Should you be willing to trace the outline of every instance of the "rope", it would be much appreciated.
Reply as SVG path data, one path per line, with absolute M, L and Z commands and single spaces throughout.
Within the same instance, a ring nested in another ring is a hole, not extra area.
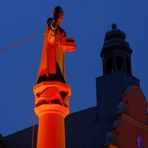
M 34 143 L 35 131 L 35 115 L 33 111 L 33 115 L 32 126 L 32 137 L 31 148 L 34 148 Z
M 31 37 L 24 40 L 19 41 L 6 46 L 7 47 L 0 48 L 0 52 L 1 52 L 10 48 L 12 48 L 16 47 L 25 43 L 36 39 L 44 35 L 44 33 L 39 33 Z

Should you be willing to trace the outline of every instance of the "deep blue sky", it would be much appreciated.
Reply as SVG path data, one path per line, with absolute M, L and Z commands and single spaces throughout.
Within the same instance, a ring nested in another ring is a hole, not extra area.
M 99 56 L 103 43 L 105 32 L 111 29 L 111 23 L 116 22 L 119 28 L 126 33 L 128 42 L 133 50 L 132 59 L 133 75 L 141 80 L 141 87 L 146 97 L 148 97 L 147 83 L 148 77 L 148 65 L 147 67 L 148 59 L 148 12 L 147 8 L 148 4 L 147 0 L 78 0 L 67 0 L 63 1 L 57 0 L 26 0 L 22 1 L 18 0 L 0 0 L 0 48 L 7 46 L 7 45 L 27 38 L 40 32 L 44 32 L 46 19 L 50 16 L 53 8 L 58 5 L 62 6 L 65 12 L 65 17 L 61 26 L 66 30 L 67 36 L 74 36 L 77 48 L 74 53 L 67 53 L 65 58 L 66 64 L 67 81 L 71 86 L 72 90 L 71 103 L 70 107 L 72 112 L 73 112 L 88 108 L 96 105 L 96 95 L 95 78 L 102 75 L 102 64 Z M 43 37 L 17 47 L 6 50 L 0 53 L 0 111 L 0 133 L 6 135 L 7 135 L 25 128 L 32 125 L 33 115 L 33 103 L 34 98 L 32 90 L 35 83 L 37 71 L 39 65 L 43 39 Z

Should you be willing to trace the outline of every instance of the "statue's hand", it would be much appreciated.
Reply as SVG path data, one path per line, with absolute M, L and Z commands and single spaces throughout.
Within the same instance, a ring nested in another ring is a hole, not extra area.
M 55 20 L 54 18 L 51 22 L 51 28 L 52 30 L 56 30 L 57 26 L 58 28 L 57 22 L 56 18 Z

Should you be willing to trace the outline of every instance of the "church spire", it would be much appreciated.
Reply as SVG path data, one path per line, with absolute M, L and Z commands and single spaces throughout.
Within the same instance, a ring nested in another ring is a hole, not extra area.
M 103 47 L 100 55 L 102 59 L 103 63 L 103 75 L 109 74 L 115 72 L 123 71 L 129 73 L 127 74 L 132 74 L 131 65 L 131 57 L 132 49 L 130 47 L 129 43 L 125 40 L 126 38 L 126 34 L 120 30 L 118 29 L 116 24 L 112 24 L 112 30 L 108 31 L 105 36 L 104 41 Z

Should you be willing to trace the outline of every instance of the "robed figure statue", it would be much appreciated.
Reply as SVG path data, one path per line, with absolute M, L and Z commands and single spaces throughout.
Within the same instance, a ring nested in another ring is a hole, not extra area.
M 41 59 L 40 66 L 38 71 L 37 84 L 41 82 L 48 81 L 59 81 L 63 83 L 67 83 L 65 81 L 65 76 L 64 59 L 64 55 L 65 51 L 66 51 L 70 52 L 75 50 L 75 47 L 74 40 L 71 36 L 71 38 L 66 38 L 66 34 L 64 30 L 60 27 L 60 23 L 62 22 L 64 16 L 64 12 L 62 8 L 59 6 L 58 6 L 54 8 L 52 12 L 53 14 L 53 18 L 48 18 L 46 25 L 46 29 L 44 37 L 44 41 L 42 50 L 42 54 Z

